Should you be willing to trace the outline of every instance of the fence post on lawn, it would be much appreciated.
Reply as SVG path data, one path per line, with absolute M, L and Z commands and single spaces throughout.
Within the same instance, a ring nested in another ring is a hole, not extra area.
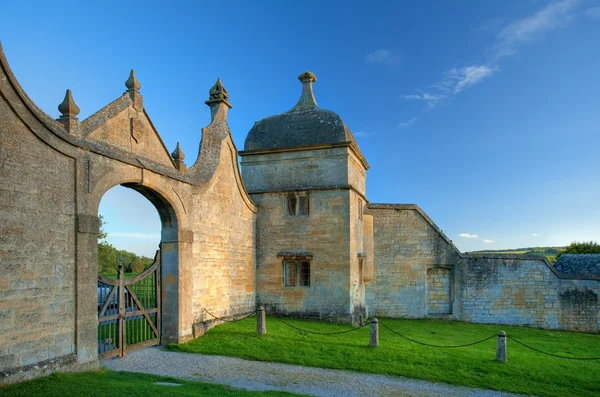
M 260 335 L 265 335 L 267 331 L 266 330 L 266 321 L 265 310 L 263 306 L 258 307 L 257 320 L 257 334 Z
M 374 317 L 371 321 L 370 336 L 370 347 L 374 348 L 379 346 L 379 334 L 378 319 Z
M 497 344 L 496 351 L 496 361 L 502 362 L 506 362 L 507 360 L 507 343 L 506 332 L 501 330 L 498 334 Z

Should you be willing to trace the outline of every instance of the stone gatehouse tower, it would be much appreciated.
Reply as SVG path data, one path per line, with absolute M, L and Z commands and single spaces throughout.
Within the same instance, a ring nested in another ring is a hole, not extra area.
M 373 240 L 371 216 L 364 213 L 366 206 L 366 171 L 369 167 L 350 130 L 336 113 L 318 107 L 311 87 L 316 80 L 314 73 L 306 72 L 299 76 L 302 86 L 302 94 L 297 104 L 287 112 L 264 119 L 256 123 L 248 134 L 241 154 L 242 176 L 246 188 L 259 209 L 256 228 L 257 270 L 257 302 L 272 312 L 310 317 L 357 321 L 366 316 L 365 299 L 365 283 L 372 279 Z

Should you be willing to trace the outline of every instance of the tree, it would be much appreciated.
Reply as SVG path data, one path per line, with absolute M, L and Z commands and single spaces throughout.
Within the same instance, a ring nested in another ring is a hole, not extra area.
M 594 241 L 590 241 L 588 242 L 573 242 L 564 250 L 557 255 L 557 259 L 563 254 L 600 254 L 600 244 Z
M 98 244 L 98 271 L 103 274 L 112 274 L 117 273 L 118 267 L 117 250 L 113 246 L 106 242 L 102 242 Z
M 99 231 L 98 240 L 104 240 L 107 238 L 107 234 L 103 227 L 109 222 L 104 221 L 103 217 L 104 216 L 100 215 L 98 217 L 100 225 L 99 227 Z
M 141 273 L 144 269 L 144 264 L 141 258 L 137 257 L 139 258 L 136 258 L 132 266 L 132 272 L 135 273 Z

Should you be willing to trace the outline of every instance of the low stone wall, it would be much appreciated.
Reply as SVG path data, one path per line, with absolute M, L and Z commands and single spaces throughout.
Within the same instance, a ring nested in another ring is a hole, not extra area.
M 564 275 L 556 271 L 543 259 L 519 259 L 511 257 L 465 257 L 459 261 L 456 267 L 456 305 L 455 316 L 461 320 L 482 323 L 492 323 L 531 326 L 545 328 L 573 330 L 597 333 L 600 328 L 600 317 L 598 313 L 598 297 L 600 293 L 600 280 L 590 279 L 594 276 L 578 275 Z
M 460 257 L 460 253 L 452 243 L 423 211 L 417 205 L 369 204 L 367 213 L 373 216 L 375 277 L 366 287 L 366 301 L 369 313 L 376 316 L 422 318 L 430 315 L 438 315 L 442 313 L 446 316 L 452 313 L 453 299 L 452 285 L 445 285 L 452 280 L 453 268 Z

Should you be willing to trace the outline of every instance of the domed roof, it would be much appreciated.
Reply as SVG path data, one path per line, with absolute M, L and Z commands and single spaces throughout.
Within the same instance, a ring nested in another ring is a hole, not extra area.
M 297 104 L 290 110 L 284 113 L 268 117 L 256 123 L 247 135 L 244 146 L 244 151 L 268 150 L 310 146 L 350 142 L 356 145 L 355 138 L 350 130 L 335 112 L 319 108 L 313 95 L 312 84 L 317 79 L 312 72 L 304 72 L 298 78 L 303 84 L 302 94 Z

